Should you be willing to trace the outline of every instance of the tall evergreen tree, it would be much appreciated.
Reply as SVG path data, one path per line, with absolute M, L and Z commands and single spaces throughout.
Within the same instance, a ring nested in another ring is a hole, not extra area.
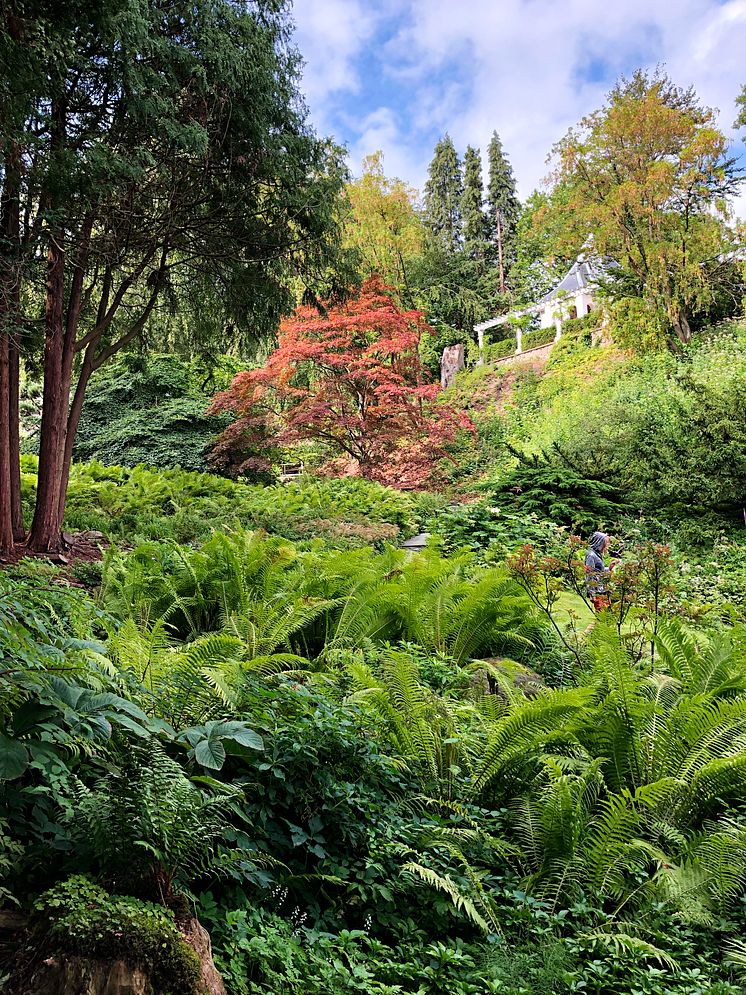
M 18 404 L 18 327 L 43 328 L 44 390 L 35 514 L 27 545 L 38 553 L 58 550 L 72 450 L 89 379 L 113 355 L 142 339 L 149 325 L 185 287 L 219 303 L 224 314 L 251 334 L 271 334 L 281 314 L 293 309 L 300 276 L 308 296 L 315 296 L 339 261 L 337 219 L 344 171 L 339 150 L 313 134 L 298 94 L 298 56 L 288 45 L 288 7 L 274 0 L 172 0 L 167 4 L 137 0 L 72 0 L 57 5 L 10 0 L 0 6 L 0 66 L 11 68 L 0 81 L 0 549 L 8 549 L 19 531 Z
M 460 161 L 452 140 L 448 134 L 436 144 L 426 184 L 424 201 L 426 222 L 442 249 L 454 253 L 460 249 L 462 233 L 461 205 L 463 193 L 463 183 Z
M 505 154 L 498 134 L 493 132 L 488 154 L 489 167 L 488 188 L 488 201 L 491 229 L 493 233 L 499 276 L 499 287 L 501 294 L 506 292 L 508 274 L 514 257 L 517 225 L 520 212 L 520 204 L 517 198 L 512 168 Z
M 488 242 L 489 223 L 484 211 L 481 157 L 478 149 L 468 145 L 464 159 L 464 187 L 461 205 L 464 250 L 469 258 L 480 261 L 485 259 Z

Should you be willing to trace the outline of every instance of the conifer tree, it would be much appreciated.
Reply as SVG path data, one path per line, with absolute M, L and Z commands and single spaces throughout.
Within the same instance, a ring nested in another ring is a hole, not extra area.
M 479 150 L 468 145 L 464 159 L 464 188 L 461 206 L 464 250 L 469 258 L 482 262 L 486 255 L 489 229 L 483 206 L 483 192 L 481 160 Z
M 436 144 L 426 184 L 424 201 L 426 222 L 442 249 L 455 254 L 461 247 L 462 228 L 461 207 L 463 192 L 463 184 L 460 161 L 452 140 L 448 134 Z
M 287 5 L 273 0 L 171 0 L 166 4 L 136 0 L 70 0 L 57 4 L 10 0 L 0 8 L 0 304 L 0 550 L 8 550 L 23 531 L 20 498 L 18 407 L 19 351 L 31 337 L 25 329 L 43 329 L 43 400 L 34 520 L 25 544 L 33 552 L 59 552 L 71 455 L 90 377 L 116 353 L 137 345 L 186 287 L 212 298 L 221 314 L 253 335 L 272 333 L 280 316 L 294 306 L 299 275 L 310 298 L 326 287 L 340 257 L 338 231 L 340 192 L 345 175 L 340 149 L 314 135 L 298 95 L 298 58 L 288 44 Z
M 498 134 L 493 132 L 488 154 L 489 166 L 488 191 L 488 201 L 491 229 L 494 234 L 494 240 L 499 276 L 499 287 L 501 294 L 506 292 L 507 276 L 514 256 L 517 223 L 520 212 L 520 204 L 517 198 L 512 168 L 505 154 Z

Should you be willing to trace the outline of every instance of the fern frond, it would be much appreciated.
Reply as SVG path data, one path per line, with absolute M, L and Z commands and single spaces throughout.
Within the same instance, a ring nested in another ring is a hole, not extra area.
M 456 909 L 464 915 L 485 933 L 490 933 L 490 928 L 486 920 L 480 913 L 471 897 L 465 895 L 453 879 L 446 875 L 441 875 L 432 869 L 415 862 L 410 862 L 403 865 L 402 871 L 410 873 L 432 887 L 448 896 Z

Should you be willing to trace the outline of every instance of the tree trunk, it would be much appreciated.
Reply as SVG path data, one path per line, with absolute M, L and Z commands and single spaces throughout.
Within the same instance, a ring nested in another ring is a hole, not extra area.
M 692 342 L 692 331 L 687 317 L 683 310 L 678 310 L 672 322 L 673 327 L 679 342 L 686 345 Z
M 19 404 L 20 382 L 20 354 L 16 335 L 9 340 L 9 421 L 10 479 L 10 495 L 12 526 L 14 537 L 17 542 L 22 541 L 25 535 L 21 494 L 20 459 L 20 419 Z
M 503 236 L 502 215 L 499 207 L 496 213 L 496 225 L 498 256 L 499 278 L 499 290 L 501 294 L 506 293 L 504 256 L 503 245 Z
M 85 355 L 68 416 L 60 482 L 58 516 L 60 523 L 64 520 L 65 505 L 74 444 L 85 398 L 85 394 L 90 377 L 93 371 L 93 350 L 90 346 L 86 351 Z
M 43 400 L 39 456 L 39 468 L 35 511 L 28 543 L 29 548 L 36 552 L 51 552 L 59 550 L 61 541 L 60 490 L 70 383 L 64 383 L 63 368 L 64 336 L 63 320 L 65 255 L 61 243 L 61 232 L 52 236 L 48 256 L 46 323 Z
M 17 341 L 20 304 L 20 215 L 19 206 L 20 184 L 20 158 L 17 146 L 11 144 L 5 156 L 5 170 L 0 208 L 0 237 L 4 254 L 0 260 L 0 551 L 7 552 L 12 548 L 15 540 L 22 538 L 23 528 L 20 494 L 19 420 L 18 411 L 19 371 L 19 355 Z
M 4 307 L 2 316 L 3 326 L 0 332 L 0 552 L 7 553 L 13 548 L 14 540 L 12 517 L 11 486 L 11 473 L 9 415 L 10 410 L 9 399 L 10 374 L 9 365 L 9 336 L 7 332 L 8 314 Z

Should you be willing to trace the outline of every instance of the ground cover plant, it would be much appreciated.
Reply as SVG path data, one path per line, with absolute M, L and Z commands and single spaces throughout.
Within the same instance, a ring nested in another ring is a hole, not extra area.
M 6 638 L 25 651 L 4 679 L 4 848 L 9 857 L 4 889 L 18 896 L 21 877 L 38 894 L 54 883 L 43 855 L 52 846 L 63 856 L 59 874 L 85 873 L 115 891 L 168 905 L 182 894 L 196 894 L 231 992 L 308 991 L 501 991 L 628 991 L 629 978 L 649 992 L 736 992 L 740 898 L 746 873 L 740 811 L 743 777 L 746 634 L 740 626 L 669 621 L 663 597 L 653 617 L 635 609 L 618 629 L 613 614 L 583 633 L 559 612 L 551 619 L 525 586 L 520 566 L 484 566 L 478 556 L 300 549 L 281 537 L 218 533 L 197 549 L 155 542 L 107 554 L 99 604 L 77 590 L 40 589 L 21 576 L 5 580 L 9 604 L 40 604 L 40 620 L 6 615 Z M 555 562 L 541 562 L 525 575 L 532 590 L 541 591 L 545 572 L 558 592 Z M 643 629 L 642 653 L 630 634 Z M 576 642 L 570 654 L 557 629 Z M 72 937 L 89 927 L 75 919 Z
M 338 545 L 395 542 L 415 533 L 431 509 L 443 502 L 436 497 L 418 497 L 351 476 L 342 479 L 302 477 L 285 485 L 261 486 L 177 468 L 159 470 L 143 465 L 133 467 L 109 466 L 93 461 L 72 466 L 65 525 L 72 532 L 96 531 L 112 539 L 131 541 L 141 538 L 174 538 L 181 543 L 201 540 L 217 528 L 256 527 L 294 539 L 325 538 Z M 23 459 L 23 493 L 25 502 L 32 503 L 36 484 L 36 459 L 27 455 Z

